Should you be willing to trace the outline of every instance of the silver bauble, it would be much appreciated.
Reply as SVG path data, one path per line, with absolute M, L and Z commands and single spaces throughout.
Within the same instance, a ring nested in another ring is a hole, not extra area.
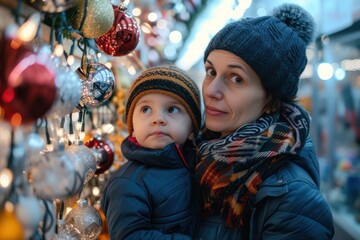
M 82 95 L 80 103 L 89 107 L 94 107 L 98 106 L 108 100 L 112 95 L 114 91 L 115 87 L 115 78 L 111 70 L 104 65 L 100 63 L 88 63 L 90 64 L 85 64 L 80 67 L 76 71 L 82 81 Z
M 77 202 L 77 207 L 72 209 L 65 217 L 65 224 L 69 227 L 79 232 L 82 239 L 93 240 L 97 239 L 101 232 L 102 228 L 102 220 L 100 214 L 93 206 L 89 205 L 85 199 L 79 199 Z
M 75 165 L 75 169 L 78 171 L 84 182 L 85 183 L 89 181 L 95 174 L 95 173 L 97 166 L 97 162 L 94 154 L 92 150 L 86 146 L 84 145 L 70 145 L 67 149 L 67 150 L 70 154 L 70 156 Z

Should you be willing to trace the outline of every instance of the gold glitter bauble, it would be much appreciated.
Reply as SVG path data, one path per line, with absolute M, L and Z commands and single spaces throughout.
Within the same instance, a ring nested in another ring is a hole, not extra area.
M 87 7 L 85 6 L 86 2 L 85 0 L 78 0 L 74 5 L 67 13 L 69 23 L 73 28 L 81 31 L 86 38 L 95 38 L 100 37 L 106 33 L 110 30 L 113 24 L 114 20 L 114 11 L 112 5 L 110 1 L 98 0 L 87 0 Z M 84 16 L 86 10 L 86 16 L 81 29 L 79 29 Z

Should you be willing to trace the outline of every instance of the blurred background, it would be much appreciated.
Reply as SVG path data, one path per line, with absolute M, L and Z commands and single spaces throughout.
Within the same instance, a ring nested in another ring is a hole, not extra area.
M 333 211 L 336 230 L 335 239 L 360 239 L 360 7 L 359 0 L 193 0 L 144 0 L 122 1 L 110 0 L 0 0 L 0 84 L 2 98 L 0 102 L 0 201 L 2 212 L 0 216 L 0 236 L 12 216 L 19 232 L 23 231 L 27 240 L 46 235 L 49 240 L 54 236 L 72 236 L 74 228 L 83 235 L 84 219 L 96 219 L 86 224 L 99 223 L 100 227 L 94 238 L 107 239 L 104 217 L 98 207 L 102 188 L 113 171 L 119 168 L 124 161 L 119 146 L 126 133 L 123 115 L 129 86 L 139 73 L 148 67 L 163 64 L 174 64 L 190 73 L 200 87 L 204 75 L 203 52 L 212 36 L 227 23 L 241 18 L 270 15 L 273 8 L 283 3 L 296 3 L 308 10 L 317 22 L 315 40 L 307 49 L 308 63 L 301 76 L 298 100 L 310 113 L 312 118 L 311 135 L 316 147 L 319 160 L 322 185 L 321 189 Z M 91 161 L 97 165 L 92 169 L 80 170 L 73 166 L 68 168 L 81 175 L 82 183 L 78 187 L 76 181 L 64 182 L 65 176 L 59 176 L 58 159 L 65 150 L 72 162 L 88 166 Z M 92 149 L 85 161 L 77 155 L 83 150 L 69 149 L 83 144 Z M 61 193 L 57 184 L 43 186 L 43 182 L 52 182 L 72 185 L 73 191 Z M 12 76 L 17 74 L 27 81 L 21 87 L 13 86 Z M 49 156 L 55 162 L 47 165 L 42 160 L 47 153 L 58 154 Z M 100 213 L 100 222 L 90 210 L 85 207 L 93 208 Z M 22 208 L 24 204 L 35 203 L 32 210 Z M 39 218 L 28 219 L 33 215 Z

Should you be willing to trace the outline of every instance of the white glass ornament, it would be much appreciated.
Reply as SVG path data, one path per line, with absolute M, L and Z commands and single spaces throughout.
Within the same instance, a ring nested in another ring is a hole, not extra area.
M 82 95 L 82 87 L 81 80 L 77 74 L 68 66 L 63 66 L 59 58 L 54 58 L 53 62 L 54 61 L 56 65 L 55 85 L 57 90 L 57 94 L 56 99 L 54 103 L 51 108 L 46 115 L 49 117 L 63 117 L 67 115 L 72 112 L 74 108 L 78 105 Z
M 44 150 L 46 145 L 44 139 L 37 133 L 33 132 L 28 135 L 26 139 L 26 152 L 27 158 L 29 162 L 38 161 L 40 157 L 40 152 Z
M 57 149 L 53 151 L 43 152 L 38 162 L 31 164 L 30 169 L 31 176 L 31 180 L 34 190 L 35 195 L 44 198 L 48 200 L 52 200 L 59 199 L 64 200 L 78 193 L 82 190 L 83 184 L 82 178 L 76 170 L 74 163 L 71 159 L 68 152 L 63 149 L 62 150 L 59 144 L 60 149 Z
M 35 197 L 30 195 L 28 196 L 24 196 L 20 195 L 16 204 L 15 205 L 15 214 L 22 224 L 24 232 L 25 238 L 26 239 L 30 239 L 33 235 L 42 217 L 41 212 L 41 206 L 39 201 L 40 200 Z

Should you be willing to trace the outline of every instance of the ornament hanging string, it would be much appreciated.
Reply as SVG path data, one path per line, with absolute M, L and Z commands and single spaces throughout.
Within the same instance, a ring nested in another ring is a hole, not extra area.
M 73 143 L 73 139 L 74 138 L 70 137 L 74 135 L 73 125 L 72 118 L 72 113 L 69 113 L 69 126 L 68 124 L 69 130 L 68 145 L 72 145 Z
M 51 145 L 52 142 L 51 141 L 49 128 L 48 124 L 48 120 L 46 118 L 45 121 L 45 131 L 46 141 L 47 145 Z
M 54 223 L 55 219 L 54 219 L 50 209 L 46 200 L 42 198 L 40 198 L 42 201 L 45 207 L 45 215 L 44 213 L 41 229 L 43 234 L 42 239 L 45 240 L 45 234 L 52 229 L 51 228 L 51 227 Z M 48 224 L 48 220 L 49 218 L 49 222 Z
M 15 22 L 18 26 L 20 23 L 20 18 L 22 11 L 22 6 L 23 0 L 18 0 L 17 2 L 17 6 L 12 12 L 15 19 Z

